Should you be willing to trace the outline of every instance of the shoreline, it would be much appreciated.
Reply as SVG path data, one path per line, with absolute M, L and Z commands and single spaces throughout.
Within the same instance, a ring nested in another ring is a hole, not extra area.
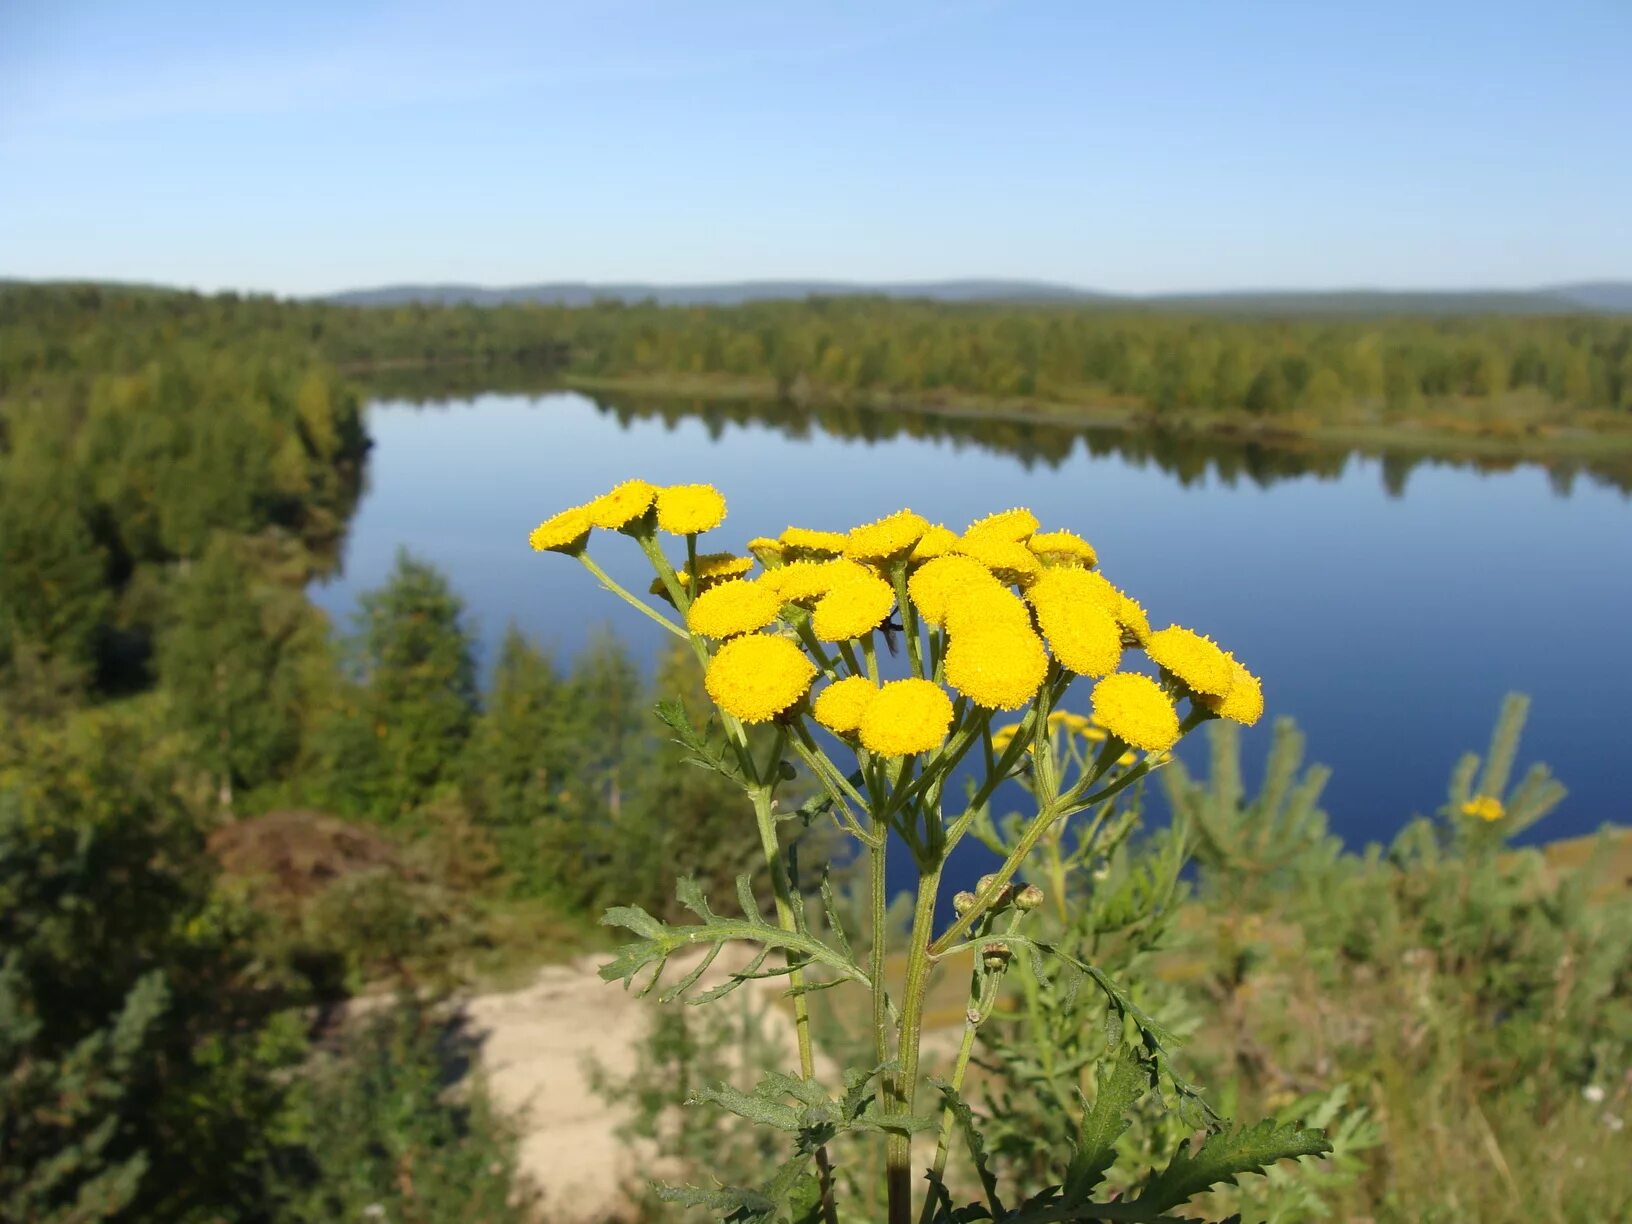
M 852 408 L 963 420 L 1089 430 L 1158 433 L 1261 446 L 1276 450 L 1360 451 L 1458 460 L 1547 464 L 1551 462 L 1624 461 L 1632 470 L 1632 417 L 1623 423 L 1606 413 L 1563 424 L 1426 417 L 1398 421 L 1322 420 L 1294 415 L 1269 421 L 1240 414 L 1181 412 L 1161 414 L 1123 404 L 1031 399 L 1007 401 L 959 394 L 930 398 L 872 394 L 849 396 L 800 394 L 781 396 L 769 379 L 717 379 L 709 377 L 599 376 L 565 373 L 552 381 L 569 390 L 640 395 L 672 400 L 772 401 L 804 408 Z

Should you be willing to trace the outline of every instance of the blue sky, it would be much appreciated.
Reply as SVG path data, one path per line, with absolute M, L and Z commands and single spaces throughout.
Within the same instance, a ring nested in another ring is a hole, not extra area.
M 301 294 L 397 281 L 716 280 L 780 277 L 906 280 L 975 275 L 1038 278 L 1128 292 L 1277 286 L 1512 286 L 1632 275 L 1632 2 L 1126 3 L 826 3 L 465 0 L 456 4 L 77 0 L 0 0 L 0 276 L 111 278 Z

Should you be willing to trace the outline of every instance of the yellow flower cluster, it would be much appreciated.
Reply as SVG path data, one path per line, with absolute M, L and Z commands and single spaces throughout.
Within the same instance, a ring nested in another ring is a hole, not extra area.
M 1092 678 L 1092 719 L 1059 710 L 1050 715 L 1049 728 L 1096 742 L 1110 737 L 1146 753 L 1166 752 L 1180 735 L 1179 701 L 1190 699 L 1193 715 L 1216 715 L 1250 725 L 1263 717 L 1264 701 L 1260 680 L 1211 639 L 1176 625 L 1153 633 L 1143 607 L 1098 572 L 1099 557 L 1090 542 L 1067 530 L 1042 531 L 1034 513 L 1017 507 L 977 520 L 959 533 L 905 509 L 843 532 L 788 526 L 778 538 L 753 538 L 745 555 L 705 553 L 678 571 L 686 629 L 707 661 L 706 688 L 719 707 L 745 723 L 798 714 L 817 675 L 828 678 L 807 711 L 816 723 L 878 755 L 897 757 L 936 751 L 952 731 L 955 695 L 984 710 L 1021 710 L 1033 702 L 1046 683 L 1060 693 L 1073 675 Z M 594 526 L 634 535 L 665 574 L 655 535 L 658 530 L 692 539 L 724 522 L 726 501 L 710 484 L 659 486 L 630 479 L 591 501 L 547 518 L 529 536 L 533 549 L 580 555 Z M 908 641 L 915 679 L 877 683 L 873 633 L 919 632 L 920 621 L 929 636 Z M 1125 652 L 1140 646 L 1159 671 L 1159 678 L 1123 669 Z M 870 675 L 863 676 L 850 642 L 861 641 Z M 906 602 L 898 625 L 890 622 L 904 584 Z M 839 658 L 829 659 L 820 642 L 840 644 Z M 659 578 L 651 592 L 668 599 L 668 586 Z M 1007 743 L 1015 730 L 1006 727 L 993 737 Z
M 1463 816 L 1479 819 L 1488 823 L 1500 820 L 1505 814 L 1505 808 L 1500 798 L 1487 795 L 1479 795 L 1462 804 L 1460 810 Z
M 694 484 L 660 487 L 639 479 L 625 481 L 585 504 L 564 510 L 543 522 L 530 534 L 529 542 L 536 551 L 580 552 L 591 527 L 632 530 L 655 507 L 656 525 L 666 532 L 683 535 L 699 533 L 720 526 L 726 515 L 726 500 L 712 485 Z

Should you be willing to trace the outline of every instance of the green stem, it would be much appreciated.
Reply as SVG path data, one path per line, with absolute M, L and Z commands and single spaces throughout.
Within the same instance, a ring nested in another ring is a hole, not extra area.
M 910 601 L 906 583 L 906 567 L 904 561 L 895 564 L 892 568 L 892 578 L 897 597 L 903 634 L 906 639 L 909 658 L 914 676 L 921 679 L 925 676 L 924 662 L 915 609 Z
M 1056 818 L 1057 814 L 1053 804 L 1042 807 L 1025 830 L 1004 863 L 991 878 L 992 882 L 979 894 L 973 907 L 955 921 L 928 949 L 930 956 L 938 957 L 978 920 L 1004 892 L 1023 861 Z
M 996 974 L 983 976 L 977 954 L 972 971 L 970 998 L 959 1048 L 950 1081 L 954 1094 L 961 1095 L 964 1081 L 979 1027 L 989 1015 L 996 996 Z M 956 1119 L 950 1100 L 943 1109 L 941 1126 L 930 1180 L 937 1183 L 943 1179 L 949 1156 Z M 928 1224 L 933 1216 L 935 1200 L 930 1195 L 925 1199 L 918 1224 Z
M 895 1105 L 910 1116 L 914 1107 L 921 1045 L 923 1012 L 932 962 L 928 953 L 944 859 L 921 871 L 907 958 L 898 1043 L 899 1070 L 895 1083 Z M 889 1224 L 910 1224 L 912 1212 L 911 1137 L 903 1133 L 891 1133 L 886 1145 L 886 1170 Z
M 578 553 L 578 558 L 583 565 L 600 583 L 606 589 L 673 634 L 688 641 L 691 637 L 685 630 L 639 599 L 615 581 L 586 553 Z
M 779 926 L 789 933 L 797 931 L 789 879 L 776 833 L 774 815 L 771 810 L 769 788 L 761 786 L 752 792 L 756 821 L 764 855 L 771 872 L 774 897 Z M 814 1059 L 810 1028 L 808 997 L 803 991 L 804 975 L 802 969 L 789 967 L 788 979 L 793 995 L 797 1044 L 802 1079 L 814 1079 Z M 830 1168 L 825 1147 L 817 1151 L 817 1163 L 821 1173 L 824 1210 L 831 1221 L 835 1216 Z

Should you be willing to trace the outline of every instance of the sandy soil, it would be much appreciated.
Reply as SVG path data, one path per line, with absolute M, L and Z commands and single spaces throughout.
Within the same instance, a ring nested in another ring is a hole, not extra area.
M 584 1224 L 618 1218 L 630 1205 L 624 1189 L 637 1179 L 642 1154 L 625 1146 L 614 1134 L 622 1116 L 591 1090 L 586 1064 L 593 1060 L 616 1077 L 631 1072 L 649 1009 L 658 1006 L 599 978 L 596 970 L 604 955 L 542 969 L 532 984 L 518 991 L 476 996 L 464 1008 L 475 1033 L 483 1037 L 481 1066 L 495 1104 L 520 1122 L 523 1134 L 520 1156 L 523 1173 L 543 1192 L 543 1218 L 564 1224 Z M 745 986 L 767 1010 L 767 1032 L 792 1047 L 792 1021 L 770 1001 L 783 988 L 774 980 Z M 677 980 L 684 966 L 677 956 L 667 980 Z

